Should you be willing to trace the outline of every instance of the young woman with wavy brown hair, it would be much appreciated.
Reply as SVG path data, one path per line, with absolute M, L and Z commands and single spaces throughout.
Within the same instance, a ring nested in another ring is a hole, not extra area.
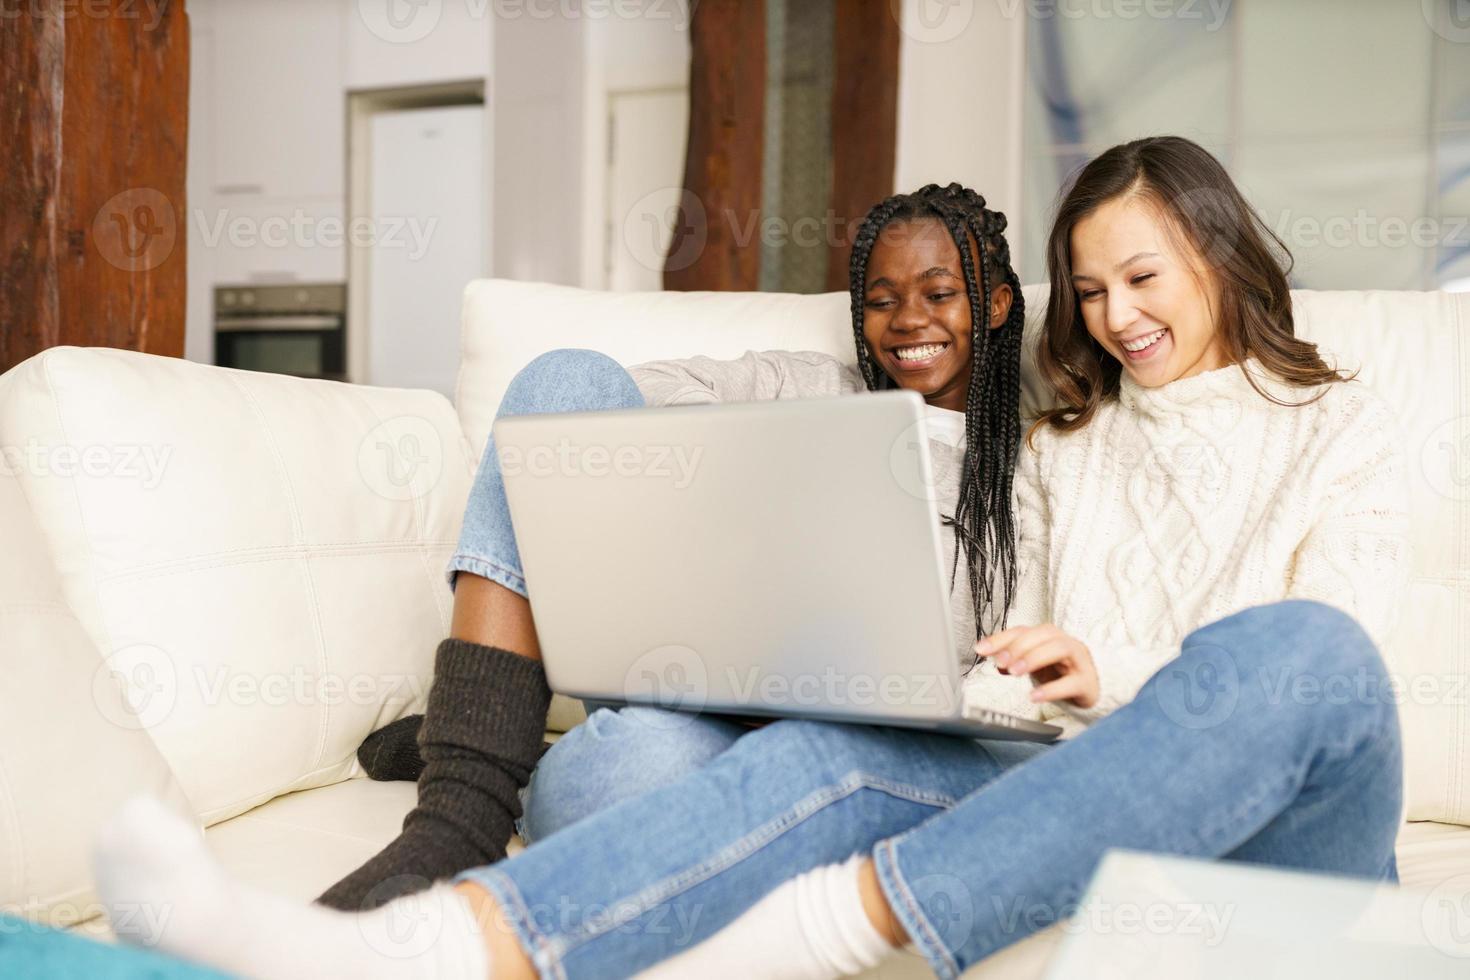
M 1225 171 L 1199 146 L 1159 137 L 1115 147 L 1084 168 L 1062 202 L 1049 256 L 1052 293 L 1039 360 L 1062 405 L 1033 424 L 1015 469 L 1018 581 L 1004 627 L 975 645 L 999 680 L 1025 685 L 1036 717 L 1059 722 L 1069 735 L 1054 746 L 1018 745 L 875 727 L 783 720 L 746 735 L 689 775 L 564 828 L 507 861 L 460 875 L 459 881 L 357 916 L 291 906 L 227 881 L 187 833 L 151 809 L 124 815 L 104 846 L 103 898 L 124 913 L 138 902 L 177 909 L 162 944 L 232 969 L 269 963 L 294 976 L 629 977 L 653 966 L 655 977 L 829 977 L 859 972 L 908 942 L 946 979 L 1072 910 L 1105 851 L 1116 847 L 1392 880 L 1402 790 L 1398 717 L 1379 648 L 1391 627 L 1407 573 L 1405 476 L 1394 414 L 1366 388 L 1330 370 L 1312 346 L 1294 338 L 1284 270 Z

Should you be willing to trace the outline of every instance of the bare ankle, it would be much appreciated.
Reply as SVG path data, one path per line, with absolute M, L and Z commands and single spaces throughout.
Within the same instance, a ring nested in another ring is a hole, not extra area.
M 893 913 L 883 892 L 876 871 L 876 864 L 869 858 L 864 860 L 858 871 L 858 883 L 862 904 L 870 922 L 883 938 L 896 948 L 908 944 L 909 937 L 901 924 Z
M 536 980 L 537 976 L 531 962 L 522 949 L 510 924 L 489 892 L 482 887 L 470 882 L 464 882 L 455 886 L 455 890 L 466 899 L 484 938 L 488 961 L 491 965 L 491 980 Z
M 454 605 L 450 636 L 454 638 L 511 651 L 536 660 L 542 657 L 529 602 L 526 598 L 498 583 L 477 575 L 461 571 L 456 576 Z

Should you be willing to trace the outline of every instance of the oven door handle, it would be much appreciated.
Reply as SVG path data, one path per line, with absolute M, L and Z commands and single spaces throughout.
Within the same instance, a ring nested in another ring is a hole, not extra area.
M 341 328 L 342 324 L 341 317 L 329 315 L 299 315 L 295 316 L 271 316 L 231 317 L 215 320 L 216 333 L 239 332 L 316 331 Z

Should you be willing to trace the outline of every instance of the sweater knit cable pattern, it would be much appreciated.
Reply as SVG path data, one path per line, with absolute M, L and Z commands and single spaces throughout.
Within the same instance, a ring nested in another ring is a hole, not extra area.
M 1381 648 L 1392 630 L 1409 571 L 1408 486 L 1398 421 L 1384 401 L 1358 382 L 1330 384 L 1326 390 L 1294 388 L 1273 377 L 1253 358 L 1154 389 L 1142 388 L 1124 374 L 1117 397 L 1103 404 L 1089 425 L 1073 433 L 1039 430 L 1034 453 L 1024 448 L 1016 476 L 1023 537 L 1030 537 L 1012 624 L 1052 623 L 1086 643 L 1098 668 L 1102 697 L 1092 709 L 1047 705 L 1040 713 L 1072 730 L 1128 703 L 1149 678 L 1176 655 L 1188 632 L 1251 606 L 1292 598 L 1319 600 L 1353 615 Z M 1275 405 L 1250 386 L 1248 370 L 1264 390 L 1290 405 Z

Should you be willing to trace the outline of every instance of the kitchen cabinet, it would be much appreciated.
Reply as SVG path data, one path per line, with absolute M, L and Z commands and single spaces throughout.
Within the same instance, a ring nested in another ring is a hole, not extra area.
M 345 106 L 342 54 L 348 8 L 338 0 L 251 0 L 212 4 L 211 51 L 202 53 L 212 74 L 213 112 L 212 189 L 221 204 L 242 199 L 248 201 L 341 202 L 344 196 Z

